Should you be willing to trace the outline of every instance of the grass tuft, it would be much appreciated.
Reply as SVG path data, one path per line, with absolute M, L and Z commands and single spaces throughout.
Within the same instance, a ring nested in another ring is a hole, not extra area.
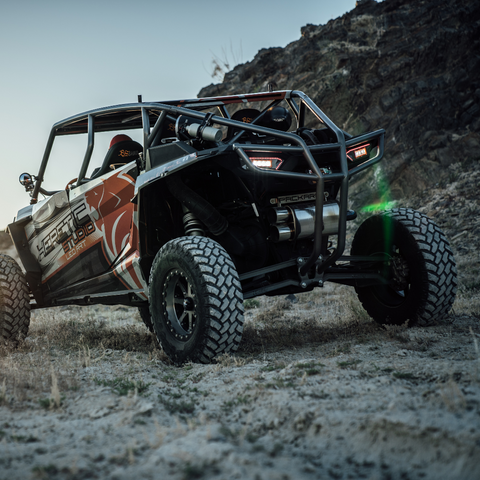
M 110 387 L 117 395 L 122 396 L 127 396 L 131 392 L 135 392 L 139 395 L 144 395 L 148 389 L 151 383 L 146 383 L 141 380 L 139 381 L 135 381 L 127 379 L 119 378 L 115 378 L 111 380 L 106 380 L 100 379 L 95 377 L 93 380 L 97 385 L 101 385 L 106 387 Z
M 357 365 L 362 362 L 362 360 L 356 359 L 348 361 L 337 362 L 337 364 L 341 369 L 356 368 Z
M 165 406 L 166 410 L 170 413 L 186 414 L 190 415 L 194 413 L 195 409 L 195 403 L 192 401 L 178 400 L 180 401 L 170 400 L 160 395 L 158 397 L 160 402 Z

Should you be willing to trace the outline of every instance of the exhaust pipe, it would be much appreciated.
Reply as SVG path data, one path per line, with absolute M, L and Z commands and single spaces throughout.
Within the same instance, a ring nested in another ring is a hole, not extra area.
M 308 238 L 313 238 L 315 226 L 315 204 L 304 204 L 293 206 L 272 208 L 268 212 L 267 217 L 270 224 L 270 238 L 276 243 L 289 240 L 294 240 Z M 323 205 L 323 228 L 322 235 L 333 235 L 338 233 L 339 213 L 339 206 L 336 202 Z

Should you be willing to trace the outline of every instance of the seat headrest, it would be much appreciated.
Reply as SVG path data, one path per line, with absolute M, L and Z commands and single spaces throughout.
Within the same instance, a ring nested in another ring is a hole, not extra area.
M 110 166 L 114 164 L 124 164 L 129 163 L 137 159 L 142 151 L 143 153 L 143 147 L 137 142 L 130 139 L 130 137 L 121 135 L 117 135 L 112 141 L 109 149 L 101 166 L 95 169 L 91 175 L 90 180 L 97 178 L 102 175 L 108 173 L 110 170 Z M 127 140 L 117 139 L 119 141 L 113 142 L 117 137 L 127 137 Z
M 264 116 L 259 120 L 258 124 L 265 127 L 283 131 L 287 131 L 290 127 L 292 122 L 292 118 L 291 114 L 288 109 L 280 106 L 276 106 L 268 109 Z
M 232 115 L 231 119 L 233 120 L 240 121 L 244 123 L 252 123 L 255 118 L 257 118 L 260 113 L 260 111 L 256 109 L 242 109 L 237 111 Z M 240 128 L 235 126 L 236 127 L 228 127 L 227 138 L 231 138 L 238 132 L 241 130 Z
M 143 147 L 137 142 L 130 139 L 129 140 L 119 141 L 114 144 L 110 148 L 107 154 L 109 158 L 110 163 L 115 163 L 116 159 L 117 160 L 123 159 L 124 163 L 128 163 L 134 159 L 134 158 L 138 157 L 139 153 L 143 151 Z
M 260 113 L 260 111 L 256 109 L 242 109 L 237 111 L 233 114 L 231 118 L 234 120 L 240 121 L 244 123 L 252 123 L 252 122 Z
M 116 143 L 124 141 L 132 141 L 132 139 L 127 135 L 123 134 L 119 134 L 115 136 L 114 136 L 111 141 L 109 147 L 110 148 L 116 144 Z

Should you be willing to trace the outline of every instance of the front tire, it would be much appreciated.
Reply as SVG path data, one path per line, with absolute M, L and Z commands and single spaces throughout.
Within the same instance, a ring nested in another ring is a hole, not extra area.
M 178 364 L 189 360 L 200 363 L 210 363 L 216 356 L 226 353 L 233 353 L 238 347 L 243 331 L 243 296 L 239 279 L 233 262 L 226 251 L 216 242 L 208 238 L 199 236 L 179 237 L 164 245 L 157 254 L 152 265 L 149 284 L 150 310 L 154 331 L 162 347 L 171 360 Z
M 24 339 L 27 335 L 30 322 L 30 298 L 28 286 L 24 275 L 16 261 L 8 255 L 0 254 L 0 337 L 2 344 L 12 343 L 16 344 Z
M 417 324 L 423 326 L 432 324 L 444 317 L 450 310 L 454 302 L 457 286 L 457 270 L 452 251 L 445 236 L 438 226 L 429 218 L 421 213 L 411 209 L 399 208 L 368 218 L 358 229 L 352 242 L 351 255 L 370 255 L 387 254 L 389 261 L 378 265 L 378 270 L 389 279 L 389 284 L 360 287 L 355 287 L 359 299 L 370 316 L 378 323 L 399 325 L 409 321 L 409 326 Z

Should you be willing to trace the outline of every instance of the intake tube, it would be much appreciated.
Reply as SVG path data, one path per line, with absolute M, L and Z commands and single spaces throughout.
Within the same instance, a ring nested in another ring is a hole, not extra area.
M 172 175 L 166 178 L 167 185 L 170 192 L 175 198 L 191 212 L 196 215 L 212 234 L 216 236 L 220 235 L 226 231 L 228 227 L 228 221 L 208 202 L 202 197 L 185 185 L 179 175 Z

